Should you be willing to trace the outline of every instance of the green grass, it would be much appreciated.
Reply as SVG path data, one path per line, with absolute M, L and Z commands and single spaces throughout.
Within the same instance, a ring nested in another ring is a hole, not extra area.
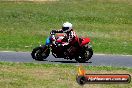
M 40 44 L 44 43 L 46 38 L 49 36 L 49 32 L 53 29 L 57 29 L 61 28 L 62 23 L 66 21 L 69 21 L 73 23 L 75 31 L 76 31 L 79 36 L 89 37 L 91 38 L 95 54 L 96 53 L 101 53 L 122 54 L 132 54 L 132 4 L 131 0 L 78 0 L 59 0 L 61 1 L 47 2 L 14 2 L 0 1 L 0 50 L 5 50 L 26 51 L 31 51 L 32 49 Z
M 79 67 L 74 65 L 58 64 L 46 64 L 28 63 L 14 63 L 4 62 L 0 62 L 0 68 L 1 66 L 0 73 L 0 88 L 82 88 L 81 86 L 77 84 L 76 79 L 77 72 L 78 68 Z M 112 73 L 117 74 L 121 73 L 128 74 L 132 75 L 132 68 L 128 68 L 122 67 L 123 68 L 114 67 L 92 66 L 84 66 L 88 74 L 103 73 L 110 74 Z M 130 88 L 132 87 L 132 83 L 128 84 L 110 84 L 112 85 L 106 84 L 87 84 L 82 87 L 84 88 L 125 88 Z

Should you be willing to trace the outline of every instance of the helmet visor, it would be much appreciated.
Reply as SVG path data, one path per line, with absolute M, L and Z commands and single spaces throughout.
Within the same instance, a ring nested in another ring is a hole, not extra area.
M 64 31 L 66 31 L 70 28 L 68 27 L 62 27 L 63 32 Z

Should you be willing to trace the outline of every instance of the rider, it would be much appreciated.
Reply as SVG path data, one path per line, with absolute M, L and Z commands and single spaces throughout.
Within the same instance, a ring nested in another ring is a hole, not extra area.
M 67 45 L 65 46 L 70 46 L 70 48 L 68 50 L 69 53 L 76 51 L 75 47 L 78 47 L 79 46 L 78 37 L 75 32 L 74 30 L 73 32 L 72 24 L 68 22 L 66 22 L 62 25 L 62 29 L 58 30 L 52 30 L 52 33 L 65 33 L 66 34 L 64 39 L 65 39 L 68 41 L 61 45 L 64 46 Z
M 75 45 L 76 42 L 78 42 L 78 38 L 75 32 L 74 30 L 73 32 L 72 24 L 68 22 L 66 22 L 62 25 L 62 29 L 58 30 L 52 30 L 52 33 L 66 33 L 65 38 L 65 39 L 69 40 L 63 44 L 62 43 L 63 47 L 65 45 L 70 45 L 68 44 L 73 45 Z

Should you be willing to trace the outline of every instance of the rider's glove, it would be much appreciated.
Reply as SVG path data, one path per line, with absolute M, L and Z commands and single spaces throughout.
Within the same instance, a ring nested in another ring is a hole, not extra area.
M 56 33 L 56 30 L 52 30 L 52 32 Z
M 57 30 L 53 30 L 49 33 L 52 35 L 54 35 L 56 31 Z

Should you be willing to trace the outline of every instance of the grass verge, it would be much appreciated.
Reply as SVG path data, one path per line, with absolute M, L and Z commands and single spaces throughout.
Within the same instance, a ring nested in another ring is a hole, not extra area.
M 0 62 L 0 68 L 1 66 L 0 73 L 0 88 L 82 88 L 82 86 L 81 86 L 77 84 L 75 79 L 76 77 L 78 66 L 73 65 L 59 64 L 46 64 L 28 63 L 14 63 L 4 62 Z M 93 66 L 84 66 L 84 67 L 87 71 L 87 73 L 99 73 L 104 74 L 104 73 L 108 74 L 113 73 L 117 74 L 121 73 L 128 74 L 132 75 L 132 68 L 128 68 L 122 67 L 118 68 L 114 67 Z M 95 88 L 130 88 L 132 87 L 132 83 L 128 84 L 110 84 L 112 85 L 106 84 L 87 84 L 83 86 L 83 88 L 90 88 L 88 87 Z

